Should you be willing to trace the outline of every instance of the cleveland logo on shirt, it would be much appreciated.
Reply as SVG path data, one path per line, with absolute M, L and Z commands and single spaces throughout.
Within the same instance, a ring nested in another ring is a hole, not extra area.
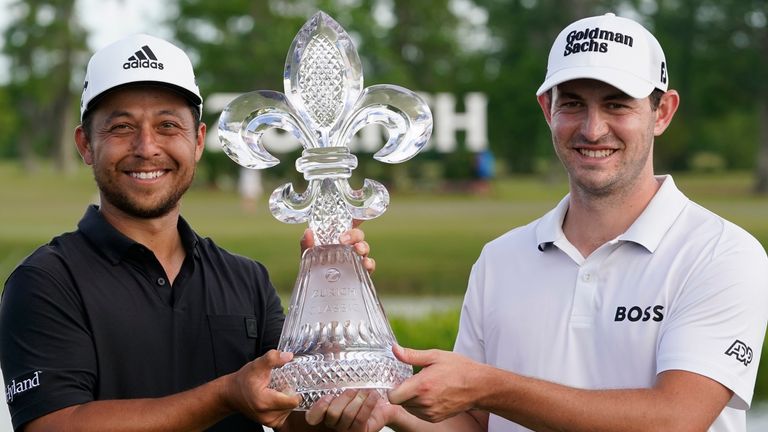
M 608 42 L 612 42 L 632 47 L 634 42 L 633 37 L 622 33 L 605 30 L 598 28 L 591 29 L 587 28 L 580 31 L 574 30 L 569 33 L 566 39 L 566 44 L 563 56 L 569 56 L 570 54 L 584 52 L 594 52 L 607 53 L 609 45 Z
M 753 358 L 753 350 L 748 346 L 744 343 L 739 340 L 735 340 L 731 345 L 725 352 L 726 355 L 735 357 L 738 361 L 742 362 L 745 366 L 749 365 Z
M 31 389 L 38 387 L 40 384 L 40 377 L 41 371 L 36 371 L 27 378 L 19 377 L 18 380 L 14 379 L 8 384 L 6 386 L 6 400 L 9 405 L 13 401 L 15 397 Z

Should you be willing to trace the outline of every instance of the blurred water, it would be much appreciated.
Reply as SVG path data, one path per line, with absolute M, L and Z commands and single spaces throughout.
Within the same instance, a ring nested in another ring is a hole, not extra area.
M 764 432 L 768 431 L 768 403 L 764 402 L 763 403 L 755 404 L 753 406 L 747 414 L 747 432 Z
M 443 313 L 453 311 L 459 311 L 462 305 L 463 297 L 459 296 L 394 296 L 392 297 L 380 297 L 380 301 L 388 317 L 395 316 L 408 319 L 413 319 L 425 317 L 435 313 Z

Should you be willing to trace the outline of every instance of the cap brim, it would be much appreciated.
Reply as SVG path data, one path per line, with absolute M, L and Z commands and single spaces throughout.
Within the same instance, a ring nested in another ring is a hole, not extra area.
M 539 88 L 536 93 L 537 96 L 564 82 L 579 79 L 592 79 L 604 82 L 620 90 L 633 98 L 641 99 L 647 97 L 652 92 L 655 87 L 653 83 L 622 71 L 610 68 L 602 68 L 594 66 L 587 67 L 574 67 L 561 70 L 549 76 Z
M 93 97 L 83 111 L 81 117 L 85 116 L 85 113 L 91 110 L 107 95 L 116 90 L 129 87 L 140 86 L 158 87 L 173 91 L 177 93 L 199 109 L 202 103 L 202 99 L 197 95 L 182 87 L 170 83 L 155 81 L 137 81 L 133 82 L 129 82 L 112 87 L 104 91 Z

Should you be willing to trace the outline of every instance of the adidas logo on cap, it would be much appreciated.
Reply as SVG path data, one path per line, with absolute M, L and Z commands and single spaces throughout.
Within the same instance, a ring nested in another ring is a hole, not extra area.
M 133 83 L 156 83 L 177 90 L 193 104 L 202 114 L 202 100 L 190 59 L 184 51 L 166 40 L 143 34 L 136 34 L 112 43 L 94 53 L 88 63 L 85 76 L 80 110 L 81 120 L 97 97 L 114 88 Z
M 127 61 L 123 65 L 123 69 L 148 68 L 163 70 L 165 66 L 158 59 L 154 53 L 149 47 L 148 45 L 143 45 L 140 50 L 136 51 L 134 55 L 130 56 Z

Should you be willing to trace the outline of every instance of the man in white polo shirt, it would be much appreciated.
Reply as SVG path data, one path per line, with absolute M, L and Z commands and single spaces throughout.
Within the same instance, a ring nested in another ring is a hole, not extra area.
M 745 412 L 751 401 L 768 315 L 768 260 L 762 246 L 747 232 L 694 203 L 678 190 L 671 176 L 655 176 L 652 163 L 654 138 L 664 133 L 679 105 L 679 93 L 668 88 L 667 64 L 660 44 L 645 28 L 631 20 L 608 14 L 576 21 L 560 33 L 551 49 L 546 78 L 536 95 L 552 133 L 554 149 L 569 174 L 570 192 L 553 210 L 527 226 L 516 228 L 486 245 L 471 272 L 454 353 L 395 348 L 398 358 L 424 369 L 389 394 L 393 405 L 379 404 L 368 420 L 372 430 L 385 423 L 397 430 L 517 431 L 532 430 L 618 431 L 745 431 Z M 310 414 L 341 412 L 339 408 L 349 401 L 341 398 L 317 406 Z M 324 420 L 333 425 L 333 413 Z

